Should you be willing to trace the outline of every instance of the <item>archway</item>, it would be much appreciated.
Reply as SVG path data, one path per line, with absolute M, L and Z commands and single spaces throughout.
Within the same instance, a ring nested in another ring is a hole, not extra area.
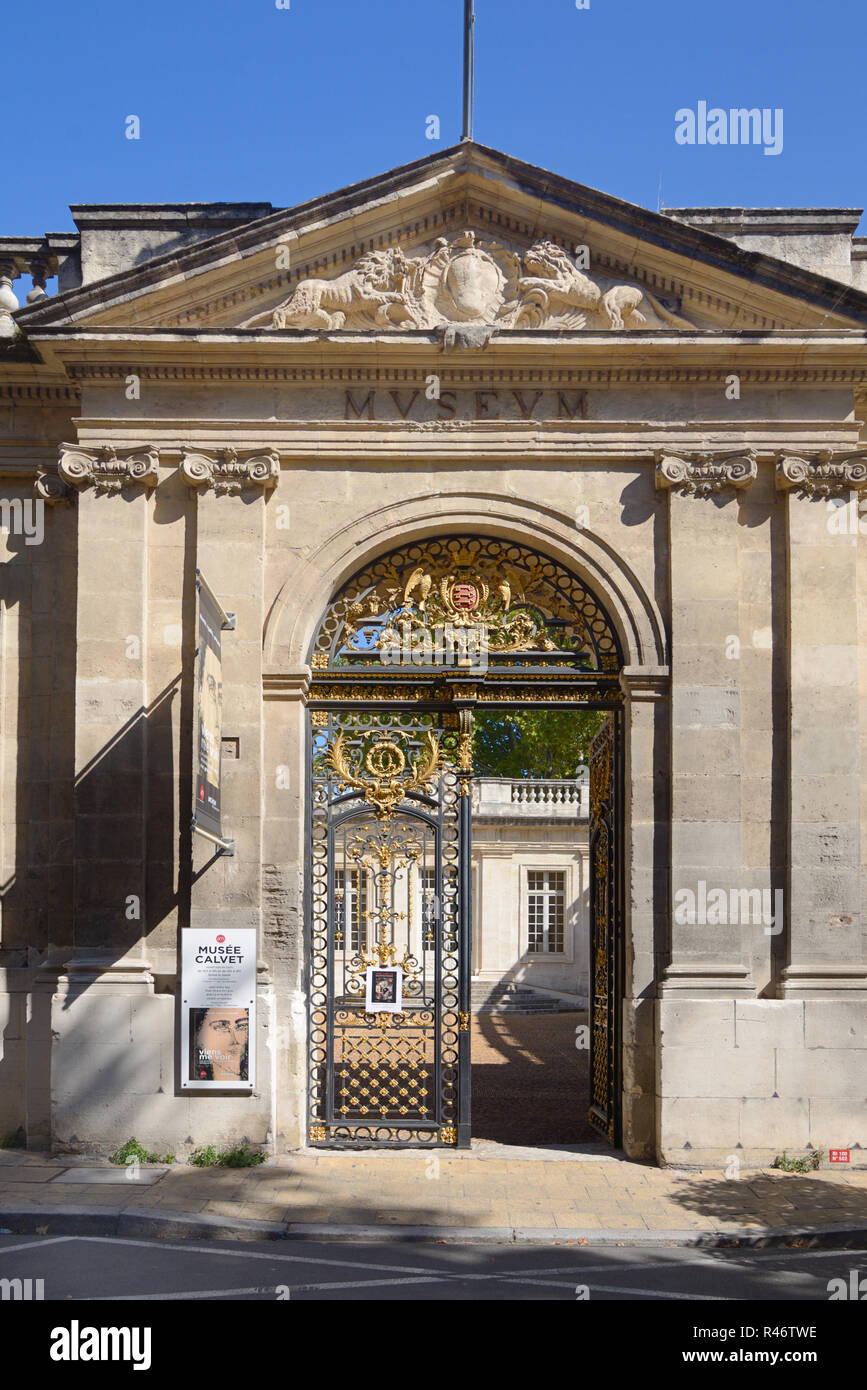
M 474 712 L 480 709 L 598 709 L 608 714 L 590 798 L 594 808 L 591 845 L 591 996 L 590 1061 L 593 1092 L 592 1122 L 614 1141 L 618 1138 L 619 991 L 620 799 L 617 794 L 622 737 L 621 638 L 592 588 L 557 559 L 518 541 L 459 533 L 408 544 L 375 559 L 341 586 L 318 625 L 311 649 L 308 884 L 309 1142 L 334 1146 L 468 1145 L 470 1141 L 471 893 L 471 794 Z

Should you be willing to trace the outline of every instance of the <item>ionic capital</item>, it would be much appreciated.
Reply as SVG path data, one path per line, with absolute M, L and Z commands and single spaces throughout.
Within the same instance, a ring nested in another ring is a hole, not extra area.
M 230 448 L 207 452 L 182 449 L 181 475 L 188 486 L 204 490 L 211 488 L 218 494 L 236 494 L 250 488 L 259 488 L 266 490 L 275 487 L 279 479 L 280 465 L 278 453 L 272 451 L 254 454 L 241 459 L 236 450 Z
M 704 497 L 727 490 L 743 489 L 751 485 L 757 476 L 757 463 L 752 451 L 736 454 L 720 454 L 701 452 L 680 456 L 674 456 L 658 450 L 655 456 L 655 482 L 657 488 L 672 488 L 684 495 Z
M 40 468 L 34 481 L 34 488 L 37 498 L 50 505 L 65 504 L 71 502 L 73 494 L 72 490 L 57 471 L 51 471 Z
M 77 489 L 92 485 L 98 493 L 120 492 L 125 486 L 140 485 L 150 489 L 157 484 L 159 477 L 158 467 L 159 457 L 155 448 L 149 448 L 120 457 L 112 446 L 90 449 L 74 445 L 62 444 L 60 450 L 58 470 L 61 479 Z
M 781 456 L 777 462 L 775 476 L 777 490 L 785 491 L 796 489 L 802 496 L 823 498 L 835 494 L 867 488 L 867 455 L 840 455 L 835 458 L 830 451 L 824 451 L 810 457 L 792 456 Z

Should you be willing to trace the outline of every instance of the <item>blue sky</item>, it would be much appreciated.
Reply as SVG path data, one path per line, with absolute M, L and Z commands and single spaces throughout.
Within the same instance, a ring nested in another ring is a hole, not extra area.
M 269 201 L 283 207 L 366 178 L 456 142 L 460 137 L 463 0 L 291 0 L 287 11 L 268 0 L 43 0 L 36 8 L 17 5 L 6 13 L 3 123 L 6 158 L 0 198 L 0 235 L 31 235 L 72 229 L 69 202 Z M 862 91 L 867 20 L 863 0 L 736 0 L 715 4 L 702 0 L 592 0 L 584 11 L 571 0 L 477 0 L 477 140 L 646 207 L 656 208 L 661 177 L 664 205 L 862 206 L 867 199 L 867 123 Z M 674 139 L 676 110 L 707 104 L 784 109 L 783 153 L 767 157 L 759 146 L 681 146 Z M 433 113 L 441 119 L 441 142 L 425 139 L 425 120 Z M 140 117 L 141 139 L 124 138 L 126 116 Z

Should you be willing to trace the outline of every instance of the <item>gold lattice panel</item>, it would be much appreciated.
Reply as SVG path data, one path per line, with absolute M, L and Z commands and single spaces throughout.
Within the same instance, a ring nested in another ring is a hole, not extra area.
M 434 1113 L 434 1038 L 432 1028 L 372 1028 L 368 1027 L 339 1029 L 335 1038 L 334 1088 L 334 1111 L 345 1119 L 369 1118 L 429 1121 Z

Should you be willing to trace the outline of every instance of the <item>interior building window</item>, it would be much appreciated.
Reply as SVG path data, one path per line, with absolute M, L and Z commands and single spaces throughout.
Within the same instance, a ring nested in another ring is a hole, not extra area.
M 437 910 L 436 902 L 437 882 L 436 869 L 431 867 L 421 867 L 420 872 L 420 883 L 422 898 L 423 948 L 427 950 L 433 949 L 435 941 Z
M 356 868 L 348 871 L 341 869 L 335 869 L 335 894 L 341 907 L 340 918 L 343 930 L 346 934 L 346 949 L 353 954 L 359 952 L 363 941 L 364 915 L 368 908 L 366 875 Z
M 527 951 L 534 953 L 564 953 L 564 936 L 566 871 L 554 870 L 528 871 L 528 940 Z

